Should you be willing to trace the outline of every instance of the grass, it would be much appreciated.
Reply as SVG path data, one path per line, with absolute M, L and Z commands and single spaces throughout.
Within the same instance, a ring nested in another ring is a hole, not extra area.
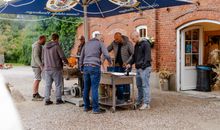
M 21 63 L 5 63 L 8 64 L 12 64 L 14 66 L 27 66 Z

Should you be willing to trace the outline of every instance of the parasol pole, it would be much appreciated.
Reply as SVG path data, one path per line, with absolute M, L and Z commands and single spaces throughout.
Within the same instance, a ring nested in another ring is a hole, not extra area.
M 87 42 L 89 37 L 88 34 L 88 20 L 87 11 L 88 3 L 87 5 L 87 0 L 83 0 L 83 4 L 84 18 L 84 24 L 83 22 L 84 26 L 84 32 L 85 42 Z

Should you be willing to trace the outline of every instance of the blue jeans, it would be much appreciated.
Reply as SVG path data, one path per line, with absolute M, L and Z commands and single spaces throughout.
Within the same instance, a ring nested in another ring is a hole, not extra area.
M 90 88 L 91 86 L 92 92 L 92 107 L 94 112 L 99 112 L 100 108 L 99 110 L 99 103 L 98 90 L 101 76 L 101 72 L 100 67 L 84 66 L 83 73 L 84 71 L 84 88 L 83 95 L 84 105 L 84 109 L 88 109 L 90 106 L 90 102 L 89 98 Z
M 149 104 L 150 102 L 150 87 L 149 80 L 151 71 L 151 67 L 146 67 L 148 68 L 143 69 L 145 70 L 141 69 L 137 69 L 136 72 L 136 82 L 138 90 L 138 92 L 137 103 L 140 104 L 143 102 L 145 104 Z

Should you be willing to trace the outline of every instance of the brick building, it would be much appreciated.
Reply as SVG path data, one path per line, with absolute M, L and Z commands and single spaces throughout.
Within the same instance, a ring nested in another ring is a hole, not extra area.
M 220 0 L 193 0 L 193 4 L 171 7 L 167 8 L 155 9 L 147 10 L 142 13 L 134 13 L 124 14 L 116 16 L 104 18 L 89 18 L 89 30 L 90 38 L 97 33 L 104 34 L 105 38 L 105 42 L 106 46 L 110 44 L 113 39 L 114 32 L 120 32 L 125 35 L 129 36 L 131 32 L 135 29 L 141 32 L 141 37 L 153 37 L 155 40 L 154 48 L 153 46 L 152 50 L 153 68 L 154 72 L 158 72 L 159 70 L 166 69 L 174 73 L 171 83 L 175 87 L 177 91 L 184 90 L 195 89 L 196 85 L 196 65 L 200 65 L 208 63 L 207 58 L 209 54 L 213 48 L 219 48 L 216 41 L 211 41 L 212 37 L 220 37 Z M 83 25 L 79 25 L 77 32 L 77 35 L 83 35 Z M 76 43 L 75 46 L 79 46 Z

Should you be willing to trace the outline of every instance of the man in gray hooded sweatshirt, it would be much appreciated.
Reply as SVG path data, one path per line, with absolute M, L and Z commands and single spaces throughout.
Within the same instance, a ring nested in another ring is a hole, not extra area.
M 61 89 L 62 91 L 63 77 L 62 73 L 63 69 L 63 62 L 67 64 L 68 64 L 68 62 L 61 47 L 59 43 L 59 35 L 55 33 L 53 34 L 52 35 L 52 41 L 46 44 L 43 49 L 43 56 L 45 75 L 45 79 L 46 83 L 45 90 L 45 105 L 49 105 L 54 103 L 51 101 L 50 100 L 51 88 L 53 81 L 55 82 L 56 90 L 56 104 L 61 104 L 63 103 L 62 98 L 62 94 Z

